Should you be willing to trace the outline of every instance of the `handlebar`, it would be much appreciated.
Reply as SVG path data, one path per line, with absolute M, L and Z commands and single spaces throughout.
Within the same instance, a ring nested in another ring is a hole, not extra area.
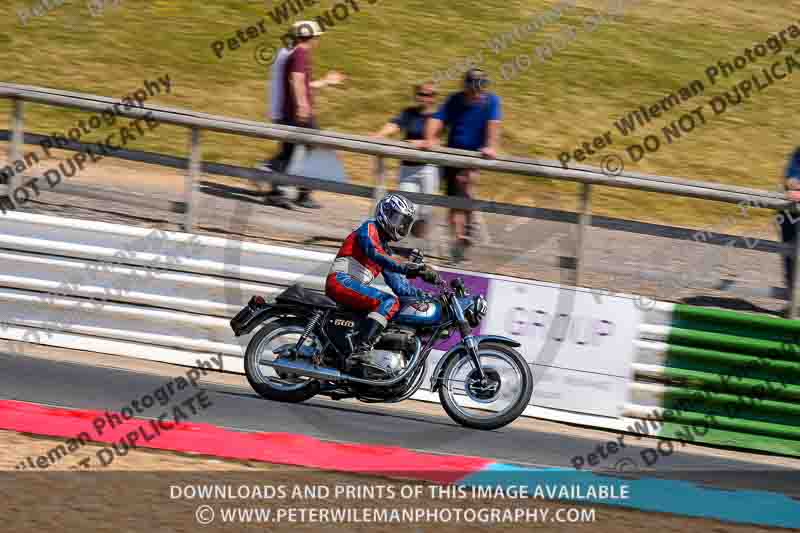
M 457 296 L 462 297 L 467 294 L 462 278 L 453 278 L 449 284 L 441 278 L 438 273 L 433 268 L 426 264 L 425 267 L 432 270 L 437 273 L 437 280 L 434 285 L 441 290 L 442 293 L 449 293 L 454 292 Z

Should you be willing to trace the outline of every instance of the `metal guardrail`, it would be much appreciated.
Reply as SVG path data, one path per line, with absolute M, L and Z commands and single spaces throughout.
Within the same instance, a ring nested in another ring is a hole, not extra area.
M 581 283 L 583 268 L 583 249 L 588 228 L 593 225 L 591 210 L 592 184 L 738 204 L 746 203 L 768 209 L 788 209 L 792 204 L 782 194 L 770 191 L 668 177 L 625 172 L 610 177 L 596 167 L 573 165 L 565 169 L 556 161 L 501 156 L 493 160 L 486 159 L 473 152 L 444 148 L 425 150 L 413 148 L 407 143 L 346 134 L 325 130 L 316 130 L 251 121 L 153 105 L 125 108 L 119 100 L 106 97 L 31 86 L 0 83 L 0 98 L 8 98 L 14 101 L 10 124 L 11 136 L 8 155 L 10 161 L 19 160 L 24 139 L 23 101 L 100 113 L 116 103 L 119 115 L 134 119 L 142 119 L 147 115 L 154 121 L 190 128 L 189 151 L 183 206 L 172 206 L 171 211 L 184 213 L 184 229 L 192 230 L 192 208 L 197 181 L 202 169 L 200 142 L 200 131 L 204 130 L 316 146 L 376 156 L 377 192 L 384 189 L 384 158 L 392 158 L 448 166 L 477 169 L 576 182 L 582 184 L 580 212 L 576 216 L 579 229 L 576 250 L 576 286 Z M 531 218 L 542 218 L 543 209 L 409 192 L 409 197 L 417 203 Z M 284 175 L 275 181 L 306 185 L 351 195 L 358 186 L 336 183 L 322 184 L 320 180 Z M 791 292 L 790 317 L 795 317 L 800 309 L 800 283 Z M 800 238 L 792 251 L 795 261 L 795 280 L 800 276 Z

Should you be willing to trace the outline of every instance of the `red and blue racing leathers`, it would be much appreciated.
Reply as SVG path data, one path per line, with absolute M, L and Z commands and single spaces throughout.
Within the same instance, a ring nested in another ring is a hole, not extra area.
M 397 297 L 369 286 L 376 276 L 382 274 L 387 285 L 400 297 L 420 298 L 425 296 L 425 292 L 412 286 L 405 277 L 406 269 L 405 264 L 394 259 L 390 254 L 387 244 L 374 219 L 369 219 L 347 237 L 341 247 L 326 280 L 326 295 L 338 303 L 354 310 L 368 312 L 368 316 L 385 326 L 399 308 L 399 301 Z

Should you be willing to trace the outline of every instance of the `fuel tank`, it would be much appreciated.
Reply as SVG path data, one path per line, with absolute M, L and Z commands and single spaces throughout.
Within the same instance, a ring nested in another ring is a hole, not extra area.
M 412 327 L 429 326 L 435 325 L 441 322 L 443 317 L 442 307 L 441 303 L 437 301 L 427 302 L 412 302 L 401 303 L 401 308 L 392 320 L 393 323 Z

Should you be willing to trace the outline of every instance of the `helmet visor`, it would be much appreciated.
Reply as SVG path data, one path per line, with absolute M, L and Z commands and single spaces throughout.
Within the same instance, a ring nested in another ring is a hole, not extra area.
M 403 238 L 408 235 L 415 221 L 415 216 L 395 211 L 389 216 L 388 221 L 391 227 L 395 228 L 398 237 Z

